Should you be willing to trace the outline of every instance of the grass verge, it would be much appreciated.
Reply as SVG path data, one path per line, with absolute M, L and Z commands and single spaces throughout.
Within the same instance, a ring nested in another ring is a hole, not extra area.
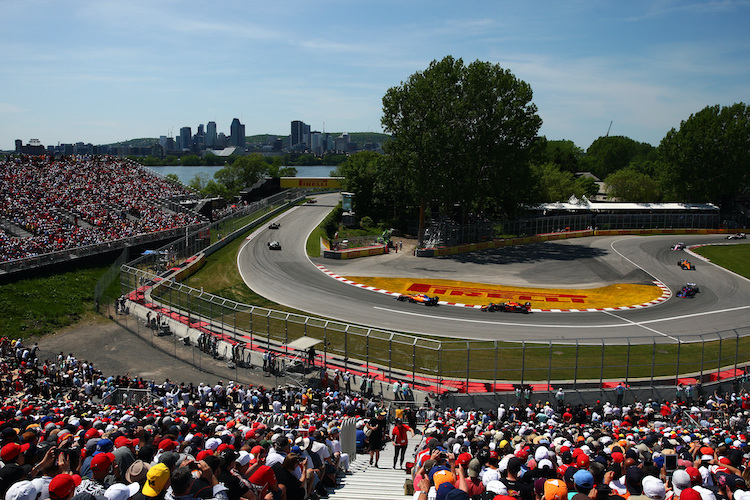
M 709 259 L 713 263 L 732 271 L 746 278 L 750 279 L 750 245 L 746 244 L 733 244 L 729 245 L 710 245 L 697 248 L 691 251 Z
M 12 338 L 27 338 L 31 336 L 52 333 L 77 322 L 86 314 L 94 311 L 94 288 L 96 283 L 109 267 L 95 265 L 81 267 L 60 273 L 43 272 L 34 277 L 7 281 L 0 286 L 0 310 L 5 311 L 0 317 L 0 335 Z M 120 295 L 115 291 L 113 296 L 110 291 L 108 299 Z

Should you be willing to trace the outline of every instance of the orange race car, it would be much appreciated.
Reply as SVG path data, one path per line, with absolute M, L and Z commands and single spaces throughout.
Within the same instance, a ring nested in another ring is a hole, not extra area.
M 683 259 L 679 261 L 678 260 L 678 265 L 684 270 L 695 270 L 695 266 L 689 261 L 687 259 Z
M 399 301 L 407 301 L 413 303 L 419 303 L 423 304 L 427 306 L 438 306 L 439 297 L 435 296 L 431 297 L 425 294 L 403 294 L 398 296 L 394 298 Z

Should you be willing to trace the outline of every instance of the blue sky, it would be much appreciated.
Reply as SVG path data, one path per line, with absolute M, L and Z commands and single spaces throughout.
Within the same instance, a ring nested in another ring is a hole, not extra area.
M 571 139 L 584 150 L 613 123 L 611 133 L 658 145 L 668 130 L 709 104 L 729 105 L 750 100 L 750 1 L 481 1 L 405 0 L 357 1 L 321 0 L 277 1 L 225 0 L 218 2 L 183 0 L 114 1 L 0 0 L 0 89 L 0 149 L 12 149 L 14 139 L 38 138 L 46 145 L 82 141 L 96 144 L 179 133 L 179 127 L 216 121 L 220 132 L 228 133 L 232 118 L 240 117 L 248 135 L 259 133 L 289 134 L 291 120 L 303 120 L 315 129 L 333 132 L 381 131 L 382 97 L 388 89 L 427 67 L 430 61 L 451 55 L 468 63 L 477 59 L 499 64 L 530 84 L 544 124 L 540 132 L 550 139 Z

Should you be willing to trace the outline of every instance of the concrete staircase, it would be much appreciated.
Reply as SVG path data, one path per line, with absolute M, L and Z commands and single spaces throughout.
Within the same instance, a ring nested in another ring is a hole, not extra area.
M 407 500 L 412 497 L 404 495 L 404 484 L 407 478 L 412 478 L 402 469 L 393 469 L 394 449 L 392 443 L 387 443 L 385 449 L 380 453 L 379 468 L 369 464 L 369 454 L 360 454 L 350 465 L 351 474 L 341 478 L 339 487 L 335 489 L 329 489 L 330 500 Z M 407 451 L 406 461 L 412 460 Z

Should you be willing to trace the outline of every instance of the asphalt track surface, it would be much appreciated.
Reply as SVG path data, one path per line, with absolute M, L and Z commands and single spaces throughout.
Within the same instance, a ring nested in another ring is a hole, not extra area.
M 307 236 L 338 202 L 338 193 L 318 197 L 318 203 L 302 205 L 286 212 L 276 219 L 282 227 L 273 231 L 266 227 L 252 234 L 238 253 L 238 267 L 245 283 L 257 293 L 277 303 L 343 322 L 392 331 L 452 338 L 540 342 L 546 341 L 588 344 L 640 344 L 700 340 L 695 336 L 737 328 L 748 334 L 750 323 L 750 280 L 669 247 L 679 240 L 689 245 L 704 243 L 728 243 L 723 235 L 628 236 L 581 238 L 517 246 L 434 259 L 414 257 L 406 252 L 349 260 L 311 259 L 304 252 Z M 656 306 L 623 311 L 547 312 L 527 315 L 508 313 L 485 313 L 476 309 L 447 306 L 431 307 L 397 301 L 390 296 L 345 284 L 323 273 L 315 264 L 321 264 L 340 276 L 380 276 L 446 279 L 531 287 L 568 288 L 593 288 L 616 283 L 651 283 L 655 278 L 672 289 L 672 297 Z M 695 282 L 701 289 L 695 299 L 677 298 L 676 293 L 687 282 Z M 686 257 L 697 266 L 693 271 L 681 270 L 676 261 Z M 267 244 L 274 240 L 281 242 L 282 251 L 270 251 Z

